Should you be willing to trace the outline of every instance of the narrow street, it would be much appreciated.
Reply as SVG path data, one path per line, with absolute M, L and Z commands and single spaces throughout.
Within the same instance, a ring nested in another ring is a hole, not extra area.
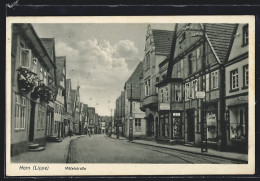
M 186 152 L 167 149 L 159 148 L 127 142 L 126 140 L 120 140 L 108 137 L 107 135 L 92 135 L 91 137 L 87 136 L 82 137 L 78 139 L 72 141 L 70 145 L 69 152 L 67 160 L 68 163 L 156 163 L 189 164 L 193 163 L 202 164 L 209 163 L 213 164 L 240 163 L 231 160 L 213 157 L 206 155 L 204 156 Z

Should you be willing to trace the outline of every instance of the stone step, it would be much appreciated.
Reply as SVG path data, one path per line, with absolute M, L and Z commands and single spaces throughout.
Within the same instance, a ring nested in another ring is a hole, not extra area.
M 45 147 L 39 147 L 34 149 L 30 149 L 27 151 L 35 152 L 45 150 Z
M 35 149 L 39 148 L 39 144 L 31 144 L 30 146 L 29 144 L 29 149 Z

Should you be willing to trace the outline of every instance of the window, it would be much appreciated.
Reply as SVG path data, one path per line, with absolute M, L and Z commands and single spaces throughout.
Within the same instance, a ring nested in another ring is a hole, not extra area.
M 47 72 L 45 70 L 43 76 L 43 81 L 45 85 L 49 85 L 47 83 Z
M 43 68 L 41 66 L 40 71 L 40 78 L 39 76 L 40 80 L 43 80 Z
M 201 54 L 200 47 L 196 49 L 196 55 L 198 56 L 196 56 L 198 60 L 201 56 Z
M 39 129 L 43 129 L 44 127 L 44 106 L 40 105 L 39 104 L 39 108 L 38 115 L 39 113 L 38 117 L 38 121 L 37 128 Z
M 189 82 L 185 84 L 185 100 L 189 100 L 190 92 L 190 83 Z
M 192 72 L 192 67 L 193 69 L 192 65 L 193 61 L 193 57 L 192 54 L 189 54 L 188 59 L 189 67 L 189 71 L 188 69 L 189 73 L 190 75 Z
M 20 62 L 21 66 L 28 68 L 30 68 L 31 56 L 31 50 L 23 48 L 20 48 Z
M 161 102 L 164 102 L 164 91 L 162 87 L 160 90 L 161 98 Z
M 218 88 L 218 71 L 215 71 L 211 73 L 211 84 L 212 82 L 211 86 L 212 84 L 211 88 L 214 89 Z
M 16 99 L 15 102 L 16 100 L 15 113 L 15 130 L 21 130 L 25 129 L 26 119 L 26 101 L 25 97 L 21 97 L 18 95 L 16 95 Z
M 174 101 L 179 102 L 183 99 L 182 98 L 181 95 L 182 97 L 181 92 L 181 85 L 174 85 L 175 94 L 174 99 L 175 97 Z
M 141 131 L 141 119 L 139 118 L 135 118 L 135 131 Z
M 238 69 L 236 69 L 230 72 L 231 84 L 231 90 L 235 90 L 238 89 Z
M 135 102 L 133 102 L 132 107 L 133 110 L 135 110 Z
M 145 82 L 145 94 L 147 97 L 150 93 L 150 79 L 147 79 Z
M 246 66 L 243 66 L 243 77 L 244 87 L 248 87 L 249 80 L 248 77 L 248 65 L 244 65 Z
M 32 71 L 35 73 L 37 73 L 37 58 L 33 58 L 33 67 Z
M 198 83 L 197 79 L 196 79 L 192 81 L 191 94 L 191 98 L 193 98 L 194 99 L 196 95 L 196 93 L 198 89 L 198 87 L 197 83 Z
M 150 55 L 149 51 L 146 55 L 146 69 L 147 71 L 150 67 Z
M 243 37 L 242 44 L 243 42 L 242 46 L 248 45 L 248 24 L 244 26 L 243 27 Z
M 169 102 L 169 90 L 167 85 L 165 89 L 166 95 L 166 102 Z
M 206 92 L 210 91 L 209 90 L 209 83 L 210 85 L 209 81 L 210 79 L 209 78 L 209 74 L 206 74 Z

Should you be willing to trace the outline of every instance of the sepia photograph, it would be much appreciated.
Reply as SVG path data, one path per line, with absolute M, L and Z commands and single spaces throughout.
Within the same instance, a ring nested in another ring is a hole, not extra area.
M 254 16 L 240 16 L 218 17 L 207 16 L 201 18 L 192 17 L 97 17 L 60 17 L 50 18 L 32 17 L 28 18 L 14 17 L 7 17 L 7 56 L 6 69 L 7 81 L 6 85 L 7 99 L 6 109 L 7 113 L 6 126 L 6 156 L 7 172 L 11 175 L 104 175 L 144 174 L 143 175 L 202 173 L 215 174 L 224 174 L 254 173 L 255 120 L 254 111 L 255 86 L 254 81 L 254 37 Z M 109 166 L 111 170 L 98 170 Z M 196 164 L 200 164 L 200 169 L 196 168 Z M 184 172 L 182 168 L 191 168 Z

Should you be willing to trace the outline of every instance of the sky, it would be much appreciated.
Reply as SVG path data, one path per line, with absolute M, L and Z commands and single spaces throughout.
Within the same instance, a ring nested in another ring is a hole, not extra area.
M 62 23 L 50 24 L 43 23 L 39 24 L 33 24 L 34 29 L 40 38 L 55 38 L 55 50 L 56 56 L 66 56 L 66 63 L 67 79 L 71 79 L 72 83 L 72 89 L 76 89 L 78 84 L 80 87 L 80 101 L 91 107 L 95 107 L 98 114 L 102 116 L 111 116 L 111 109 L 113 114 L 116 99 L 120 94 L 124 87 L 124 84 L 131 75 L 138 64 L 144 58 L 145 38 L 148 24 L 122 24 L 118 23 L 114 24 L 96 24 L 92 23 L 76 24 L 60 24 Z M 152 29 L 174 30 L 174 24 L 151 24 Z

